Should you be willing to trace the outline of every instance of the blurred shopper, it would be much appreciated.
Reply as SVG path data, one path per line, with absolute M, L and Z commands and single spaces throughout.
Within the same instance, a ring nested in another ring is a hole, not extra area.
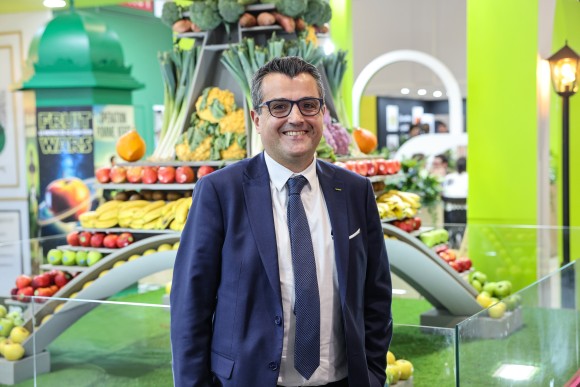
M 458 157 L 456 164 L 456 171 L 446 175 L 443 182 L 442 199 L 444 203 L 444 218 L 445 228 L 450 232 L 450 239 L 452 243 L 460 244 L 464 234 L 467 215 L 468 175 L 466 171 L 467 162 L 465 157 Z

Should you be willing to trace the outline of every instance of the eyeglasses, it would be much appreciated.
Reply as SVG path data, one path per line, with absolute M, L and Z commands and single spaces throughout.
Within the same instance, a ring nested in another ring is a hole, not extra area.
M 270 113 L 273 117 L 280 118 L 284 118 L 290 115 L 290 114 L 295 103 L 303 116 L 315 116 L 320 112 L 323 104 L 323 98 L 313 98 L 309 97 L 307 98 L 303 98 L 295 101 L 286 99 L 276 99 L 264 102 L 256 107 L 259 108 L 267 106 Z

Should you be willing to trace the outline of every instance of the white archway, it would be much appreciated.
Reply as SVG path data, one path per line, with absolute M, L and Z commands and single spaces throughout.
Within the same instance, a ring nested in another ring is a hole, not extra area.
M 459 85 L 457 81 L 449 69 L 439 60 L 425 53 L 412 50 L 397 50 L 382 55 L 376 58 L 372 61 L 361 71 L 354 84 L 352 92 L 353 120 L 353 126 L 357 128 L 360 124 L 360 104 L 363 93 L 366 86 L 373 76 L 381 69 L 395 62 L 408 61 L 419 63 L 429 68 L 440 78 L 444 85 L 448 96 L 449 106 L 449 134 L 463 134 L 463 124 L 462 101 Z

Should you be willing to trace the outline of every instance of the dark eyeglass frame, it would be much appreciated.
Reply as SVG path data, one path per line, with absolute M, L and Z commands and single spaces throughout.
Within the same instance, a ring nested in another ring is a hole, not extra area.
M 324 98 L 309 97 L 305 97 L 298 100 L 292 100 L 280 98 L 266 101 L 257 106 L 257 108 L 261 108 L 265 106 L 267 107 L 270 114 L 271 115 L 276 118 L 284 118 L 289 116 L 295 104 L 303 116 L 309 116 L 307 117 L 315 116 L 319 114 L 324 104 Z M 274 115 L 270 109 L 270 104 L 274 102 L 290 102 L 290 108 L 287 114 L 282 116 L 278 115 Z M 299 103 L 308 100 L 315 100 L 319 101 L 320 105 L 318 111 L 312 114 L 305 114 L 301 109 Z

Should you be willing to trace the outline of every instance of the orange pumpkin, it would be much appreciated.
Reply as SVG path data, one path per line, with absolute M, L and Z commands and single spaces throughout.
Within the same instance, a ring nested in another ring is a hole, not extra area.
M 362 128 L 355 128 L 353 132 L 353 137 L 361 152 L 367 154 L 371 152 L 377 148 L 378 142 L 376 135 L 372 132 L 366 129 Z
M 146 147 L 145 141 L 143 139 L 135 129 L 134 129 L 127 132 L 120 137 L 119 138 L 116 144 L 116 150 L 119 156 L 124 160 L 130 162 L 138 161 L 145 155 Z

